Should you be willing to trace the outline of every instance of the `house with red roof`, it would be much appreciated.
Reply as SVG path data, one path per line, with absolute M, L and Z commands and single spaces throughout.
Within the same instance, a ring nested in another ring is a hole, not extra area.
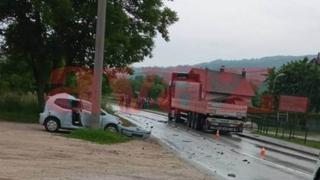
M 216 71 L 208 69 L 192 68 L 190 71 L 191 74 L 199 74 L 201 83 L 204 87 L 203 86 L 202 98 L 208 101 L 212 101 L 226 103 L 230 104 L 249 105 L 251 104 L 251 99 L 255 94 L 254 90 L 249 82 L 246 77 L 246 71 L 244 70 L 239 74 L 227 72 L 225 71 L 224 67 L 221 67 L 220 71 Z

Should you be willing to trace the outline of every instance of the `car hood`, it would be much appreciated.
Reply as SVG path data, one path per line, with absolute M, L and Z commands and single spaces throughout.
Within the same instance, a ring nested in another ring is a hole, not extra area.
M 143 128 L 139 127 L 132 127 L 134 126 L 128 127 L 123 127 L 122 125 L 121 129 L 121 133 L 130 137 L 137 137 L 146 138 L 150 137 L 151 133 L 151 130 L 147 130 Z
M 103 121 L 108 123 L 112 123 L 117 124 L 121 123 L 120 119 L 116 116 L 109 114 L 108 114 L 101 116 L 102 120 Z

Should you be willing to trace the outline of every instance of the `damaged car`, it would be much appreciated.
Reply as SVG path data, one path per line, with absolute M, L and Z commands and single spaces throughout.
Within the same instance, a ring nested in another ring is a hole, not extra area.
M 92 103 L 88 101 L 82 99 L 78 99 L 75 97 L 66 93 L 62 93 L 50 96 L 46 102 L 44 110 L 40 115 L 39 122 L 49 132 L 56 132 L 62 129 L 67 129 L 69 130 L 82 128 L 90 126 L 91 114 Z M 125 135 L 130 136 L 135 136 L 139 137 L 146 138 L 150 136 L 151 132 L 142 128 L 138 127 L 126 127 L 122 126 L 122 122 L 118 117 L 108 113 L 101 108 L 101 113 L 99 125 L 100 128 L 106 130 L 113 132 L 119 132 Z

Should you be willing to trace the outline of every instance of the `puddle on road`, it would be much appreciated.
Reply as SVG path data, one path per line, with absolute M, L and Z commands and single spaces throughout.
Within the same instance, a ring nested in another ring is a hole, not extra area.
M 136 117 L 134 115 L 129 118 L 135 119 L 134 120 L 144 124 L 148 122 L 148 125 L 153 124 L 155 127 L 153 134 L 171 148 L 190 161 L 215 173 L 219 172 L 219 174 L 227 179 L 244 179 L 252 180 L 252 177 L 267 178 L 271 174 L 282 179 L 306 179 L 300 174 L 297 176 L 297 174 L 287 170 L 278 171 L 279 167 L 275 168 L 271 168 L 261 161 L 252 160 L 249 155 L 250 162 L 246 157 L 252 152 L 258 152 L 256 148 L 252 148 L 252 145 L 245 142 L 242 142 L 237 139 L 236 140 L 221 138 L 219 142 L 208 136 L 204 137 L 191 131 L 172 124 L 169 124 L 169 126 L 163 125 L 156 120 L 150 120 L 150 117 Z M 229 145 L 234 143 L 234 146 Z M 245 150 L 246 154 L 242 153 Z M 263 173 L 260 172 L 263 168 Z M 178 129 L 173 128 L 178 127 Z

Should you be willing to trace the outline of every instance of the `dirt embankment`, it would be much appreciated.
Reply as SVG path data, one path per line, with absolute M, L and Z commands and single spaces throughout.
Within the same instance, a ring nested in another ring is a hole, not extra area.
M 62 137 L 61 134 L 50 134 L 44 131 L 40 125 L 30 124 L 19 124 L 4 122 L 0 122 L 0 180 L 23 179 L 80 179 L 86 180 L 105 179 L 117 180 L 138 179 L 163 179 L 182 180 L 213 179 L 204 173 L 190 166 L 181 160 L 175 157 L 172 153 L 165 150 L 158 144 L 152 140 L 142 141 L 135 140 L 127 143 L 112 145 L 99 145 L 88 142 Z

